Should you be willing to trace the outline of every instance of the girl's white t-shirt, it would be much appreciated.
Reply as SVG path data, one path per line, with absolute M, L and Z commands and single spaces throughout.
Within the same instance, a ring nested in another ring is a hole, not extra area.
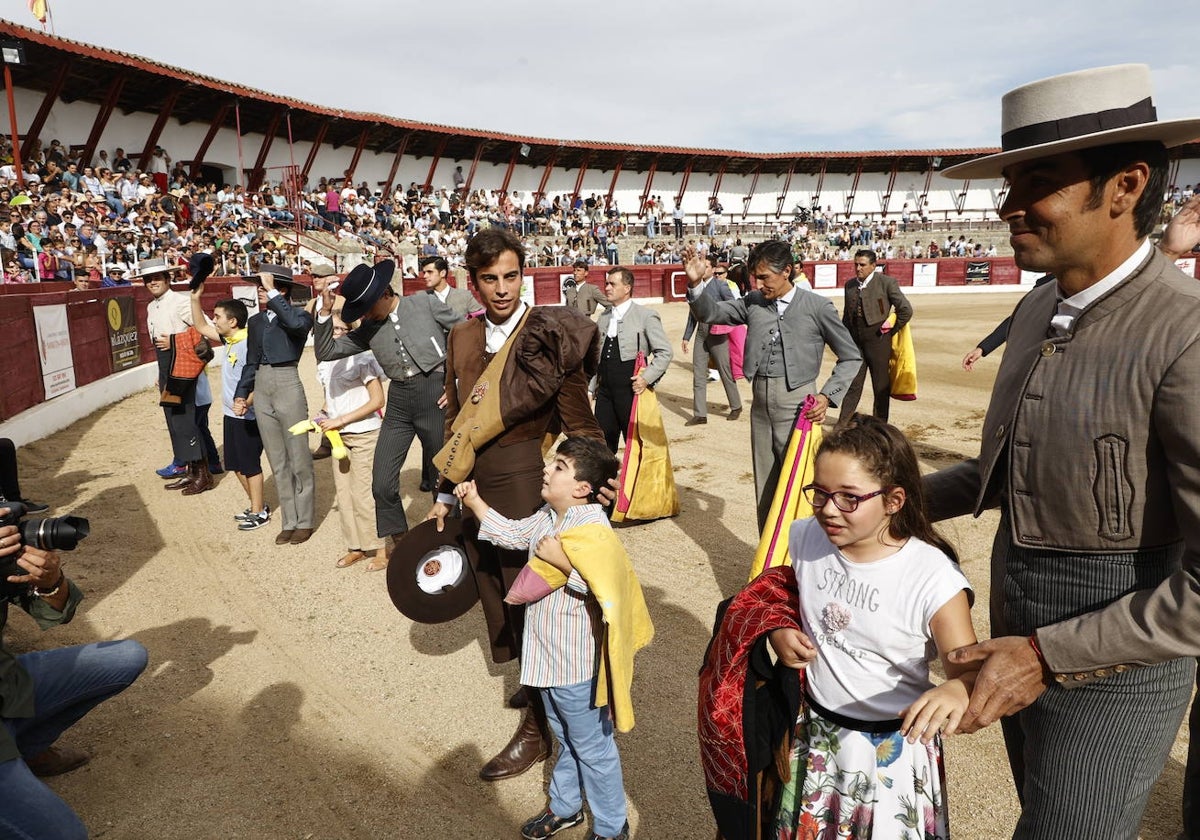
M 797 576 L 803 628 L 818 650 L 818 659 L 807 668 L 809 693 L 819 704 L 834 712 L 862 720 L 893 719 L 930 687 L 928 660 L 937 655 L 929 625 L 934 614 L 961 590 L 971 591 L 971 584 L 946 554 L 919 539 L 911 538 L 893 555 L 871 563 L 854 563 L 833 545 L 813 517 L 794 522 L 789 533 L 789 553 Z

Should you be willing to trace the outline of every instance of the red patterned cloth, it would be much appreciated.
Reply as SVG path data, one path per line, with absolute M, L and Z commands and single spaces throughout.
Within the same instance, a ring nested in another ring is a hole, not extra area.
M 718 612 L 718 625 L 707 652 L 699 680 L 698 729 L 702 765 L 709 797 L 723 838 L 750 836 L 757 808 L 756 773 L 770 762 L 772 745 L 766 732 L 749 730 L 763 728 L 763 721 L 772 716 L 785 731 L 795 718 L 796 708 L 768 710 L 752 708 L 757 702 L 776 703 L 787 699 L 777 690 L 761 691 L 757 681 L 773 679 L 765 652 L 765 634 L 782 627 L 800 628 L 798 585 L 791 565 L 767 569 L 727 602 L 723 615 Z M 773 678 L 790 680 L 791 703 L 798 706 L 799 682 L 795 672 L 778 665 Z M 751 660 L 757 649 L 757 664 L 752 668 Z

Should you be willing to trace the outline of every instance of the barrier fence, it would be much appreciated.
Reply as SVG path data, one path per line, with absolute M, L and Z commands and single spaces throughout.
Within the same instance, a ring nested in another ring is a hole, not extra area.
M 46 400 L 48 379 L 53 394 L 73 374 L 73 387 L 98 382 L 116 373 L 120 367 L 155 362 L 155 349 L 146 329 L 146 306 L 151 297 L 136 280 L 133 286 L 67 291 L 62 283 L 0 285 L 0 417 L 2 422 Z M 920 288 L 1007 287 L 1020 291 L 1021 273 L 1011 258 L 979 259 L 895 260 L 886 263 L 886 273 L 896 277 L 902 287 Z M 670 303 L 684 300 L 687 280 L 681 265 L 630 266 L 635 278 L 634 299 L 660 299 Z M 70 345 L 70 367 L 57 383 L 44 372 L 46 360 L 55 354 L 45 326 L 39 335 L 33 308 L 61 306 L 65 309 L 65 336 L 58 340 Z M 527 268 L 534 304 L 556 304 L 562 301 L 562 282 L 572 274 L 568 267 Z M 218 300 L 237 297 L 251 303 L 254 293 L 250 280 L 242 277 L 209 278 L 202 301 L 207 314 Z M 853 275 L 853 262 L 804 263 L 804 271 L 819 291 L 841 288 Z M 404 279 L 403 294 L 419 293 L 425 288 L 421 279 Z M 1197 277 L 1197 258 L 1181 259 L 1179 266 L 1190 276 Z M 606 267 L 598 266 L 589 271 L 589 281 L 602 287 Z M 311 287 L 311 277 L 297 277 L 302 286 Z M 133 316 L 129 323 L 121 323 L 123 317 Z M 186 285 L 175 287 L 186 293 Z

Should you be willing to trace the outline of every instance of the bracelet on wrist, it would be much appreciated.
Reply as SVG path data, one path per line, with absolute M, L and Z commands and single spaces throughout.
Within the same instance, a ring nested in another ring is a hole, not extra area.
M 1043 668 L 1050 670 L 1048 665 L 1036 639 L 1036 632 L 1028 637 L 1028 641 Z
M 46 598 L 51 597 L 59 593 L 60 590 L 65 582 L 65 573 L 60 568 L 60 577 L 52 588 L 46 591 L 42 590 L 35 585 L 32 589 L 33 594 L 39 597 Z

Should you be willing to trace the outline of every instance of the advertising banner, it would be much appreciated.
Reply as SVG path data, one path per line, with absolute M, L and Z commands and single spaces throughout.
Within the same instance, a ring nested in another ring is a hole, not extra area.
M 139 362 L 140 354 L 136 316 L 134 308 L 134 298 L 130 296 L 109 298 L 106 304 L 106 316 L 111 354 L 112 369 L 114 373 L 136 366 Z
M 37 334 L 39 358 L 43 377 L 46 400 L 75 389 L 73 361 L 69 335 L 66 304 L 45 305 L 32 307 Z

